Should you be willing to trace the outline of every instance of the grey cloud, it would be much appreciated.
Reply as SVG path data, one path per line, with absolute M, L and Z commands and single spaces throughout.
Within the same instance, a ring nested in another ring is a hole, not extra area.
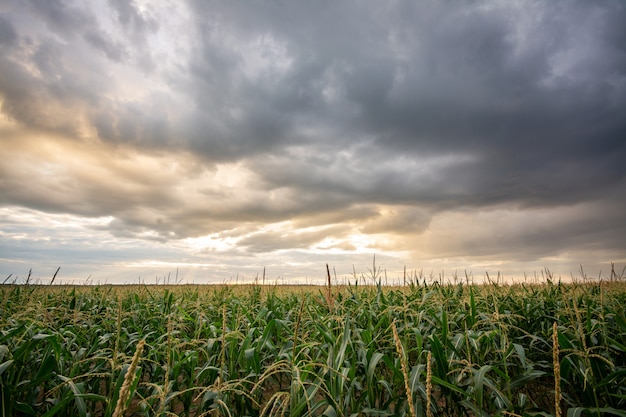
M 260 158 L 254 162 L 254 169 L 269 183 L 268 187 L 280 185 L 292 188 L 306 190 L 306 195 L 337 208 L 360 202 L 397 205 L 414 204 L 432 208 L 467 203 L 472 192 L 470 179 L 465 171 L 471 170 L 476 163 L 471 155 L 453 154 L 419 158 L 394 154 L 381 150 L 380 154 L 369 147 L 356 147 L 343 149 L 338 153 L 313 153 L 309 156 L 289 155 Z
M 517 209 L 556 207 L 591 200 L 603 202 L 624 186 L 626 146 L 626 48 L 625 6 L 618 2 L 548 1 L 522 5 L 509 2 L 319 2 L 314 4 L 276 2 L 188 1 L 190 21 L 169 33 L 187 41 L 179 51 L 171 39 L 155 37 L 167 22 L 158 19 L 159 12 L 129 1 L 111 0 L 100 12 L 61 1 L 31 2 L 28 19 L 22 9 L 0 16 L 0 44 L 6 54 L 0 58 L 0 90 L 4 112 L 29 128 L 50 129 L 79 138 L 83 128 L 96 132 L 95 140 L 127 152 L 194 154 L 187 161 L 203 168 L 226 162 L 238 162 L 259 178 L 239 194 L 252 193 L 255 198 L 232 202 L 233 194 L 212 187 L 192 189 L 200 201 L 187 205 L 172 185 L 160 190 L 150 183 L 121 189 L 90 179 L 63 179 L 57 186 L 81 196 L 79 201 L 64 202 L 13 190 L 3 200 L 52 211 L 66 209 L 84 215 L 111 213 L 118 220 L 109 227 L 116 233 L 145 234 L 151 230 L 164 240 L 234 229 L 237 222 L 253 224 L 290 220 L 299 225 L 332 224 L 353 219 L 365 233 L 421 234 L 437 213 L 464 208 L 510 207 Z M 247 240 L 249 250 L 271 250 L 285 242 L 297 246 L 315 243 L 314 235 L 268 235 L 265 247 L 261 235 Z M 151 47 L 157 45 L 173 63 L 163 67 Z M 121 172 L 116 181 L 134 183 Z M 377 216 L 380 205 L 390 212 Z M 598 223 L 599 229 L 608 230 L 608 223 Z M 41 78 L 25 69 L 34 68 Z
M 21 41 L 17 49 L 15 44 L 0 60 L 0 70 L 3 74 L 0 83 L 0 93 L 5 111 L 25 125 L 47 129 L 52 128 L 74 137 L 82 136 L 85 127 L 94 127 L 103 134 L 102 140 L 114 139 L 134 143 L 145 143 L 144 138 L 168 134 L 167 119 L 162 108 L 150 115 L 141 114 L 139 118 L 133 105 L 139 103 L 135 99 L 117 95 L 141 87 L 125 84 L 124 75 L 135 76 L 138 71 L 144 71 L 155 66 L 145 37 L 159 29 L 155 19 L 141 17 L 132 4 L 130 16 L 120 20 L 133 34 L 132 42 L 125 38 L 119 28 L 100 20 L 106 19 L 108 10 L 102 10 L 103 4 L 85 5 L 54 0 L 18 3 L 7 9 L 6 15 L 15 23 L 15 32 Z M 146 99 L 151 100 L 161 88 L 155 88 Z M 150 110 L 150 103 L 146 106 L 142 103 L 143 111 Z M 105 27 L 112 27 L 112 31 L 104 31 Z
M 359 225 L 373 218 L 377 218 L 380 214 L 373 205 L 354 205 L 349 207 L 344 207 L 340 210 L 329 210 L 324 212 L 320 212 L 320 208 L 316 208 L 308 213 L 300 213 L 298 217 L 294 219 L 294 226 L 296 229 L 335 224 L 352 224 Z M 321 199 L 323 206 L 323 197 Z
M 36 183 L 28 184 L 25 178 L 16 178 L 16 174 L 8 175 L 3 172 L 4 180 L 2 185 L 3 193 L 0 201 L 6 205 L 17 204 L 47 212 L 65 212 L 90 217 L 113 215 L 124 219 L 127 225 L 136 225 L 144 228 L 157 226 L 156 221 L 159 212 L 164 211 L 174 204 L 171 197 L 160 192 L 157 187 L 150 187 L 136 183 L 131 183 L 121 184 L 114 178 L 104 178 L 96 180 L 85 174 L 76 173 L 71 177 L 58 177 L 53 180 L 44 180 L 40 177 Z M 144 208 L 145 204 L 153 207 Z
M 64 44 L 55 37 L 33 40 L 27 32 L 22 34 L 23 38 L 19 45 L 20 49 L 6 50 L 0 60 L 0 93 L 3 109 L 8 115 L 30 127 L 55 130 L 73 136 L 77 135 L 79 116 L 88 108 L 94 105 L 97 100 L 98 90 L 106 85 L 101 78 L 94 82 L 95 76 L 84 70 L 93 64 L 86 64 L 84 69 L 72 67 L 82 57 L 69 55 Z M 83 18 L 67 17 L 70 21 L 65 22 L 65 14 L 50 13 L 51 19 L 68 34 L 74 32 L 70 24 L 77 20 L 82 22 Z M 56 10 L 52 5 L 60 5 L 54 2 L 41 8 Z M 87 26 L 87 21 L 80 26 Z M 73 52 L 80 53 L 80 48 Z M 20 26 L 20 32 L 25 30 Z M 69 17 L 74 14 L 68 12 Z
M 94 30 L 91 30 L 86 32 L 84 36 L 85 40 L 93 46 L 99 49 L 110 59 L 118 62 L 123 60 L 127 54 L 124 47 L 120 44 L 111 40 L 109 35 L 105 33 Z
M 467 257 L 516 260 L 522 262 L 528 262 L 575 253 L 575 257 L 579 257 L 578 262 L 585 262 L 601 253 L 606 259 L 619 260 L 623 258 L 623 249 L 626 244 L 623 214 L 626 207 L 622 200 L 618 202 L 602 203 L 591 202 L 549 209 L 532 209 L 527 211 L 513 210 L 497 210 L 471 214 L 467 211 L 453 212 L 449 215 L 443 214 L 431 224 L 433 233 L 428 239 L 418 238 L 414 239 L 414 246 L 420 246 L 432 256 L 439 257 Z
M 89 13 L 84 10 L 74 6 L 63 0 L 30 0 L 26 3 L 29 5 L 29 11 L 41 19 L 51 31 L 62 38 L 69 39 L 86 28 L 95 24 L 95 19 Z
M 398 206 L 390 210 L 390 212 L 378 217 L 367 223 L 360 229 L 365 234 L 388 233 L 400 235 L 411 234 L 420 234 L 426 230 L 431 220 L 431 214 L 425 210 L 409 206 L 407 207 Z
M 67 87 L 60 84 L 51 85 L 46 81 L 36 78 L 24 70 L 23 66 L 12 61 L 4 56 L 0 61 L 0 93 L 3 99 L 2 104 L 2 110 L 7 114 L 23 123 L 33 127 L 59 131 L 75 135 L 76 120 L 65 111 L 67 107 L 57 101 Z M 50 50 L 40 49 L 36 58 L 38 67 L 45 73 L 51 73 L 51 78 L 57 77 L 55 65 L 57 61 L 54 53 Z
M 508 7 L 486 11 L 476 5 L 452 10 L 429 3 L 401 9 L 403 14 L 383 11 L 400 19 L 394 28 L 385 26 L 385 20 L 368 26 L 356 19 L 335 27 L 329 23 L 338 15 L 333 8 L 345 7 L 326 4 L 310 14 L 307 22 L 317 22 L 318 26 L 306 24 L 303 31 L 321 36 L 304 37 L 290 22 L 297 21 L 302 10 L 288 6 L 273 14 L 258 10 L 253 23 L 234 6 L 219 4 L 211 6 L 244 41 L 269 30 L 288 45 L 287 50 L 296 58 L 292 67 L 285 75 L 276 75 L 281 82 L 272 84 L 272 90 L 264 90 L 233 78 L 242 63 L 236 51 L 229 50 L 230 61 L 210 68 L 229 73 L 224 78 L 232 83 L 228 90 L 214 90 L 236 99 L 250 100 L 250 118 L 224 126 L 227 133 L 219 135 L 232 153 L 279 152 L 281 146 L 299 144 L 310 145 L 312 150 L 330 138 L 336 150 L 361 134 L 376 138 L 369 150 L 384 157 L 399 152 L 411 155 L 447 153 L 451 150 L 476 155 L 480 161 L 458 176 L 473 178 L 480 190 L 481 172 L 491 164 L 491 159 L 513 157 L 505 171 L 488 171 L 493 176 L 521 177 L 525 170 L 542 169 L 542 175 L 552 176 L 546 168 L 556 161 L 570 157 L 582 164 L 588 164 L 588 149 L 612 148 L 611 154 L 624 154 L 624 148 L 619 138 L 626 128 L 618 110 L 624 107 L 624 91 L 607 90 L 605 74 L 624 80 L 624 66 L 609 57 L 622 47 L 612 43 L 603 44 L 604 52 L 596 58 L 606 66 L 595 66 L 585 57 L 574 57 L 570 74 L 554 74 L 556 62 L 561 55 L 575 54 L 576 42 L 584 38 L 575 34 L 575 21 L 557 14 L 585 16 L 591 6 L 580 2 L 570 9 L 550 4 L 542 4 L 521 18 L 527 23 L 517 23 L 512 13 L 525 12 Z M 305 85 L 323 85 L 320 78 L 339 63 L 346 69 L 335 73 L 339 97 L 344 106 L 354 103 L 360 111 L 340 120 L 332 117 L 333 109 L 345 117 L 345 107 L 325 103 L 319 91 L 315 94 Z M 320 137 L 314 142 L 299 134 L 297 121 L 331 123 L 332 138 Z M 339 46 L 348 41 L 351 47 L 340 55 L 324 40 L 333 33 Z M 205 152 L 220 148 L 219 142 L 198 138 Z M 589 31 L 601 29 L 606 16 L 601 16 L 587 24 Z M 364 35 L 344 38 L 347 26 Z M 204 44 L 213 53 L 221 47 L 218 43 Z M 585 70 L 591 75 L 579 80 L 575 76 Z M 360 14 L 366 23 L 373 16 Z M 314 55 L 314 65 L 304 57 Z M 605 142 L 607 146 L 597 147 L 598 141 Z M 297 96 L 304 87 L 307 95 Z M 306 101 L 298 101 L 296 97 L 308 97 Z M 371 15 L 381 11 L 369 9 Z M 203 97 L 212 97 L 207 90 Z
M 116 13 L 118 22 L 119 22 L 130 40 L 134 51 L 135 64 L 145 72 L 150 74 L 159 66 L 148 46 L 147 37 L 159 31 L 159 23 L 156 17 L 152 16 L 149 11 L 150 7 L 146 11 L 142 11 L 133 0 L 109 0 L 109 3 Z
M 246 14 L 239 14 L 228 3 L 206 9 L 205 3 L 194 4 L 198 16 L 218 16 L 213 19 L 198 19 L 197 30 L 200 35 L 200 41 L 190 63 L 191 72 L 198 80 L 192 93 L 203 113 L 198 115 L 201 122 L 195 131 L 214 133 L 194 136 L 194 142 L 209 158 L 247 155 L 277 151 L 283 145 L 298 144 L 312 140 L 299 131 L 298 126 L 308 123 L 315 126 L 328 116 L 332 118 L 338 109 L 327 108 L 322 97 L 325 78 L 335 65 L 335 61 L 316 49 L 315 40 L 322 33 L 313 26 L 307 29 L 313 31 L 311 38 L 303 39 L 298 38 L 299 30 L 293 26 L 294 18 L 285 14 L 293 13 L 298 16 L 303 11 L 288 5 L 276 12 L 284 17 L 278 22 L 265 11 L 259 10 L 261 16 L 252 22 L 247 19 Z M 283 70 L 260 69 L 259 79 L 251 78 L 246 72 L 247 46 L 269 34 L 285 51 L 285 59 L 291 60 L 291 64 Z M 241 113 L 243 117 L 232 117 L 231 110 Z M 318 138 L 314 141 L 335 140 L 339 138 Z
M 17 33 L 14 26 L 12 25 L 10 21 L 4 14 L 0 13 L 0 45 L 5 45 L 9 46 L 15 44 L 18 38 Z
M 158 30 L 158 22 L 153 18 L 145 15 L 139 11 L 133 0 L 109 0 L 109 2 L 116 11 L 118 16 L 119 21 L 123 27 L 132 31 L 140 33 L 147 32 L 152 32 Z
M 91 119 L 100 139 L 109 142 L 132 145 L 147 152 L 158 151 L 168 147 L 172 142 L 172 127 L 169 121 L 167 111 L 151 105 L 141 105 L 135 102 L 119 101 L 110 101 L 105 103 L 91 115 Z M 156 94 L 153 99 L 158 102 L 159 98 Z

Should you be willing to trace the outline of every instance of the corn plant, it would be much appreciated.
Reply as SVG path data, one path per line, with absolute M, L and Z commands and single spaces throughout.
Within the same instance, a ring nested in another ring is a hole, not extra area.
M 382 286 L 383 271 L 374 264 L 364 285 L 356 281 L 345 286 L 320 287 L 244 286 L 87 286 L 81 287 L 0 285 L 0 416 L 139 416 L 383 416 L 626 416 L 626 284 L 621 278 L 606 282 L 593 282 L 502 285 L 498 279 L 487 285 L 428 283 L 423 277 L 405 281 L 408 285 L 401 287 Z

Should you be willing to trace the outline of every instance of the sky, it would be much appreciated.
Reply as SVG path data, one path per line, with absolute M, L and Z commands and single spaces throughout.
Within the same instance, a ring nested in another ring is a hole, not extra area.
M 266 275 L 266 283 L 322 283 L 327 265 L 338 281 L 381 274 L 390 284 L 419 273 L 432 277 L 469 276 L 478 280 L 499 273 L 510 280 L 541 276 L 547 267 L 556 277 L 608 276 L 613 261 L 618 274 L 626 263 L 626 2 L 615 0 L 473 0 L 309 1 L 155 0 L 1 0 L 0 13 L 0 281 L 48 283 L 59 266 L 58 283 L 248 282 Z

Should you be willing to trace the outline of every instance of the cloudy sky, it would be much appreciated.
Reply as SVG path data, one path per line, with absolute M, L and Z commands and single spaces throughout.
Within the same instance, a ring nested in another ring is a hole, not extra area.
M 429 0 L 357 1 L 1 0 L 0 11 L 0 279 L 32 276 L 47 283 L 58 266 L 60 282 L 151 282 L 177 273 L 181 282 L 249 281 L 266 268 L 268 281 L 315 282 L 323 279 L 327 262 L 340 277 L 369 272 L 374 255 L 390 281 L 401 276 L 402 270 L 441 273 L 531 275 L 547 267 L 565 278 L 578 274 L 580 263 L 589 274 L 609 274 L 612 261 L 620 271 L 626 261 L 626 3 L 620 0 L 592 1 Z

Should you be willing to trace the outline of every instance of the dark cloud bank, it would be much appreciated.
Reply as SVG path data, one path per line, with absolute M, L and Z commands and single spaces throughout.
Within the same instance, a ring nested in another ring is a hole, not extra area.
M 64 146 L 92 156 L 89 164 L 105 176 L 88 175 L 89 169 L 68 164 L 62 155 L 50 158 L 67 168 L 67 178 L 37 179 L 13 162 L 0 169 L 0 205 L 91 217 L 113 216 L 109 231 L 122 235 L 150 231 L 162 241 L 219 233 L 241 235 L 241 250 L 253 253 L 310 247 L 325 237 L 324 229 L 265 233 L 260 225 L 290 220 L 296 228 L 325 226 L 329 233 L 389 234 L 403 237 L 403 246 L 432 239 L 430 251 L 458 256 L 526 257 L 530 260 L 570 250 L 606 250 L 606 256 L 622 256 L 626 248 L 626 6 L 622 1 L 447 2 L 433 1 L 356 2 L 202 1 L 145 3 L 118 0 L 101 3 L 31 0 L 0 5 L 0 96 L 2 113 L 13 124 L 0 132 L 1 147 L 8 153 L 48 158 L 38 145 L 39 137 L 59 137 Z M 440 216 L 498 212 L 516 214 L 457 232 L 448 246 L 427 235 Z M 171 163 L 144 176 L 120 162 L 129 155 L 144 155 Z M 234 166 L 246 175 L 240 187 L 218 187 L 220 166 Z M 479 237 L 493 240 L 476 244 Z

